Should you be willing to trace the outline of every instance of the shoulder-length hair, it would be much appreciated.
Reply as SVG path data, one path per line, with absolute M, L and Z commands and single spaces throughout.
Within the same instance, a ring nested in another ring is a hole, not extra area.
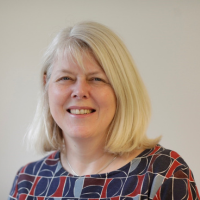
M 112 31 L 104 25 L 94 22 L 84 22 L 76 24 L 72 27 L 67 28 L 60 31 L 50 45 L 45 54 L 41 77 L 42 89 L 35 116 L 33 121 L 27 134 L 27 138 L 29 142 L 29 147 L 33 147 L 38 150 L 45 152 L 55 150 L 62 150 L 63 142 L 63 136 L 62 131 L 56 123 L 51 115 L 48 100 L 48 82 L 51 76 L 53 62 L 67 51 L 81 66 L 81 55 L 85 52 L 89 52 L 96 60 L 106 74 L 115 93 L 117 103 L 115 115 L 110 125 L 105 146 L 105 151 L 116 154 L 128 153 L 137 148 L 151 148 L 157 144 L 160 138 L 152 139 L 147 138 L 146 132 L 150 117 L 151 111 L 150 106 L 150 102 L 148 94 L 141 78 L 136 68 L 129 52 L 119 37 Z M 44 74 L 46 78 L 44 85 Z

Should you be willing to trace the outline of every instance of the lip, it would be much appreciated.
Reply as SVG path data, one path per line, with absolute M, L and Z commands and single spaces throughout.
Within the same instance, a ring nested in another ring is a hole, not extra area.
M 92 108 L 93 107 L 83 106 L 71 106 L 66 109 L 67 113 L 74 117 L 80 118 L 87 117 L 91 116 L 92 115 L 96 112 L 96 109 Z M 93 110 L 95 111 L 87 114 L 74 114 L 67 111 L 71 109 L 80 109 L 78 110 L 83 109 Z
M 70 109 L 83 109 L 96 110 L 94 108 L 85 106 L 71 106 L 67 108 L 67 110 Z

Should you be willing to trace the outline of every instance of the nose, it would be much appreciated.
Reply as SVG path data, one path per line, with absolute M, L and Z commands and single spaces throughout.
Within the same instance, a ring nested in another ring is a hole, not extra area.
M 73 86 L 71 97 L 73 98 L 80 99 L 85 99 L 89 98 L 89 86 L 86 80 L 77 80 Z

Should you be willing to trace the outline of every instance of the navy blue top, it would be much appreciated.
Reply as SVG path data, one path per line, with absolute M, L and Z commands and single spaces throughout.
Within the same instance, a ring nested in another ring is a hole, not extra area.
M 117 170 L 108 173 L 80 176 L 75 176 L 66 171 L 62 166 L 60 160 L 60 152 L 55 152 L 41 160 L 28 164 L 20 169 L 15 178 L 8 200 L 80 200 L 106 199 L 115 200 L 145 200 L 150 199 L 157 200 L 161 199 L 164 200 L 185 200 L 200 199 L 196 185 L 191 170 L 182 158 L 176 152 L 166 149 L 159 145 L 154 146 L 156 147 L 144 151 L 129 163 Z

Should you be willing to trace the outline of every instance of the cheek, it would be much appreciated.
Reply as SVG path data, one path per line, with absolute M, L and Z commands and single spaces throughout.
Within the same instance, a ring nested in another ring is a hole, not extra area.
M 110 90 L 106 90 L 101 93 L 102 94 L 101 96 L 101 100 L 99 102 L 100 106 L 104 107 L 106 111 L 110 112 L 110 114 L 114 114 L 116 109 L 116 98 L 113 90 L 109 89 Z
M 64 92 L 64 88 L 60 87 L 53 86 L 49 85 L 48 94 L 49 98 L 49 102 L 50 108 L 51 109 L 55 106 L 63 106 L 66 101 L 67 95 L 67 94 L 68 93 Z

